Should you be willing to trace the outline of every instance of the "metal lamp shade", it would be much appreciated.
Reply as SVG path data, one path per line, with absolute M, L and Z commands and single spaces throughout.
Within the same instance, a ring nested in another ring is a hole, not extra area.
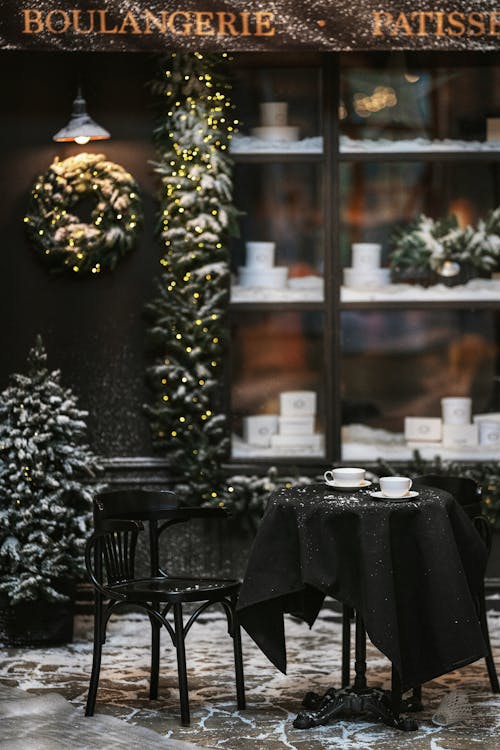
M 72 113 L 68 124 L 60 130 L 53 136 L 53 140 L 57 142 L 75 142 L 80 144 L 84 144 L 90 141 L 106 140 L 110 138 L 110 133 L 97 124 L 88 114 L 86 110 L 86 102 L 79 90 L 73 104 Z

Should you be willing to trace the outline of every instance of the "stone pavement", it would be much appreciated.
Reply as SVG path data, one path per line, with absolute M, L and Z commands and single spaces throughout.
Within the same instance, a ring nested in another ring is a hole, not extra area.
M 328 687 L 340 685 L 340 624 L 337 612 L 325 608 L 312 629 L 290 617 L 286 621 L 289 674 L 283 675 L 271 665 L 245 633 L 243 640 L 248 710 L 236 710 L 231 640 L 226 636 L 224 617 L 215 610 L 192 628 L 187 640 L 187 650 L 192 720 L 190 727 L 180 727 L 174 653 L 163 633 L 159 700 L 148 701 L 149 622 L 141 615 L 124 615 L 111 622 L 105 647 L 95 717 L 84 719 L 83 711 L 91 662 L 92 619 L 88 616 L 77 617 L 74 642 L 65 647 L 46 649 L 0 649 L 0 745 L 3 750 L 74 748 L 78 750 L 121 747 L 125 736 L 127 748 L 149 749 L 148 741 L 157 737 L 156 747 L 175 750 L 190 747 L 230 750 L 421 750 L 496 750 L 500 749 L 500 696 L 491 694 L 483 660 L 423 686 L 424 712 L 415 715 L 419 723 L 418 731 L 405 733 L 370 720 L 340 720 L 331 725 L 298 731 L 291 725 L 306 692 L 313 690 L 322 694 Z M 42 696 L 49 701 L 47 709 L 38 712 L 53 717 L 57 708 L 71 711 L 69 723 L 60 716 L 50 729 L 51 744 L 35 744 L 20 737 L 17 745 L 13 730 L 23 731 L 22 707 L 18 693 L 11 693 L 10 710 L 17 718 L 11 716 L 8 735 L 5 711 L 11 689 L 26 691 L 31 696 Z M 431 718 L 442 698 L 456 689 L 472 702 L 473 714 L 466 724 L 443 727 L 433 725 Z M 368 677 L 370 686 L 389 687 L 390 669 L 387 660 L 369 644 L 368 653 Z M 500 666 L 500 613 L 491 611 L 489 616 L 496 661 Z M 89 734 L 96 731 L 103 744 L 89 744 Z M 104 729 L 100 723 L 112 716 L 115 726 Z M 150 730 L 147 737 L 133 737 L 142 730 Z

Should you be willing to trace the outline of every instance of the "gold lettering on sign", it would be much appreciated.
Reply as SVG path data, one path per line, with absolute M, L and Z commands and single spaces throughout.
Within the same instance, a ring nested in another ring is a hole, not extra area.
M 55 9 L 47 13 L 45 24 L 49 32 L 57 34 L 64 33 L 67 31 L 71 23 L 70 18 L 67 12 L 63 10 L 59 10 Z
M 372 11 L 372 34 L 376 37 L 403 37 L 447 37 L 452 38 L 469 37 L 492 37 L 500 35 L 500 11 L 475 11 L 468 13 L 456 10 L 450 11 L 413 11 L 409 13 L 401 12 L 396 13 L 383 10 Z
M 88 26 L 84 29 L 80 28 L 80 16 L 82 12 L 81 10 L 71 10 L 72 20 L 74 31 L 79 34 L 84 34 L 93 33 L 94 29 L 94 24 L 95 10 L 87 10 L 88 18 Z
M 104 8 L 97 8 L 86 10 L 74 8 L 54 8 L 48 12 L 35 8 L 22 9 L 23 24 L 21 33 L 34 35 L 46 32 L 52 34 L 82 34 L 131 36 L 157 34 L 179 36 L 229 36 L 233 37 L 260 36 L 274 36 L 276 33 L 274 13 L 267 11 L 240 11 L 178 10 L 171 12 L 164 10 L 155 12 L 147 8 L 140 10 L 113 13 Z
M 135 34 L 141 34 L 142 32 L 132 12 L 128 11 L 125 16 L 120 27 L 119 34 L 126 34 L 130 33 Z

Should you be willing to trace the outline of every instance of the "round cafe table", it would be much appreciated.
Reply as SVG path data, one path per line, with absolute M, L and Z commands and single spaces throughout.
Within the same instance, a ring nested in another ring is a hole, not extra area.
M 290 613 L 312 626 L 328 594 L 359 613 L 371 641 L 390 661 L 402 692 L 484 657 L 485 647 L 475 605 L 475 596 L 480 589 L 487 557 L 485 545 L 462 509 L 450 494 L 433 488 L 420 488 L 417 496 L 401 502 L 372 498 L 370 491 L 379 487 L 350 491 L 338 491 L 322 483 L 301 488 L 281 489 L 271 496 L 251 550 L 239 598 L 238 615 L 242 626 L 276 667 L 286 673 L 286 650 L 283 614 Z

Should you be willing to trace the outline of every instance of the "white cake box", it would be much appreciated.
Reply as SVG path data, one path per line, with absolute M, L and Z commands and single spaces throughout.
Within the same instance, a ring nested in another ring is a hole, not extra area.
M 427 417 L 405 417 L 404 424 L 404 433 L 406 441 L 413 441 L 440 442 L 442 438 L 442 422 L 441 418 Z
M 376 268 L 368 270 L 364 270 L 351 267 L 343 268 L 344 286 L 351 288 L 377 288 L 390 284 L 390 269 L 386 268 Z
M 309 436 L 314 433 L 314 424 L 315 420 L 314 415 L 308 415 L 304 416 L 296 416 L 292 417 L 286 416 L 280 416 L 278 419 L 278 433 L 281 435 L 302 435 Z
M 246 254 L 246 269 L 268 269 L 274 267 L 275 246 L 275 242 L 252 242 L 245 242 Z
M 455 448 L 478 446 L 478 428 L 477 424 L 449 424 L 443 423 L 442 432 L 443 437 L 442 442 L 444 447 Z
M 494 422 L 500 422 L 500 413 L 496 412 L 490 412 L 492 413 L 476 414 L 473 417 L 473 422 L 478 424 L 483 421 Z
M 317 433 L 308 436 L 292 435 L 282 435 L 278 434 L 271 437 L 271 448 L 285 448 L 293 450 L 320 451 L 323 447 L 323 435 Z
M 377 243 L 353 243 L 351 248 L 352 260 L 352 268 L 363 271 L 366 270 L 370 271 L 371 270 L 380 268 L 381 258 L 381 252 L 382 246 Z
M 253 128 L 251 131 L 252 135 L 261 140 L 268 141 L 286 141 L 288 142 L 297 141 L 299 136 L 299 128 L 295 126 L 279 126 L 264 126 Z
M 477 423 L 479 435 L 479 444 L 485 446 L 500 446 L 500 421 L 496 420 L 489 421 L 485 420 L 482 420 Z
M 285 288 L 288 275 L 288 267 L 277 266 L 277 267 L 263 269 L 240 267 L 239 272 L 240 285 L 243 287 L 280 288 Z
M 288 391 L 280 393 L 280 412 L 283 417 L 315 415 L 316 411 L 316 391 Z
M 471 398 L 467 397 L 446 397 L 441 399 L 443 424 L 458 425 L 466 425 L 470 423 L 471 419 Z
M 262 125 L 267 126 L 282 126 L 287 124 L 288 116 L 288 103 L 281 101 L 275 101 L 273 102 L 263 102 L 259 104 L 261 121 Z
M 278 419 L 277 415 L 257 415 L 253 416 L 248 416 L 243 418 L 243 436 L 245 441 L 250 444 L 262 447 L 269 447 L 271 442 L 272 435 L 276 434 L 278 430 Z

